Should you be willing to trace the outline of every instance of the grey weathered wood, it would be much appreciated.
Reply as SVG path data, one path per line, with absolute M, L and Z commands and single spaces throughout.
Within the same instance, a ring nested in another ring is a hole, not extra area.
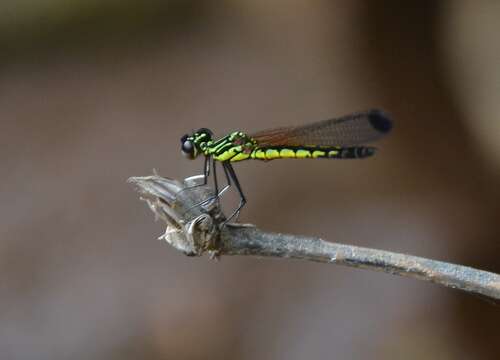
M 194 177 L 181 182 L 154 175 L 145 177 L 133 177 L 128 180 L 134 184 L 155 215 L 167 223 L 167 230 L 161 237 L 177 249 L 191 256 L 200 256 L 207 253 L 212 256 L 235 255 L 302 259 L 319 262 L 345 265 L 353 267 L 369 269 L 429 281 L 448 287 L 462 290 L 469 293 L 478 295 L 495 302 L 500 302 L 500 275 L 464 266 L 398 253 L 329 242 L 317 238 L 265 232 L 250 224 L 230 224 L 220 227 L 225 218 L 217 201 L 213 199 L 199 206 L 194 206 L 206 199 L 213 198 L 213 192 L 209 186 L 188 187 L 196 183 Z

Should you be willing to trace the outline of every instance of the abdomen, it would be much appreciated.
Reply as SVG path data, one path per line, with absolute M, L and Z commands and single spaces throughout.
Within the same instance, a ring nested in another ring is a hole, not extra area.
M 310 158 L 314 159 L 318 158 L 341 159 L 351 159 L 368 157 L 374 154 L 376 150 L 374 147 L 356 146 L 358 147 L 289 147 L 257 148 L 252 151 L 248 158 L 262 160 L 270 160 L 286 158 L 303 159 Z

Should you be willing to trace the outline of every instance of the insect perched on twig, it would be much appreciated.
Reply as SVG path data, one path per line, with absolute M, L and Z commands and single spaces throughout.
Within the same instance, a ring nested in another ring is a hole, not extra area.
M 376 148 L 363 145 L 378 139 L 389 132 L 392 127 L 391 121 L 385 113 L 379 110 L 365 111 L 301 126 L 283 127 L 261 131 L 250 135 L 240 131 L 233 132 L 219 139 L 214 139 L 212 131 L 206 128 L 202 128 L 181 138 L 181 152 L 190 159 L 194 159 L 199 155 L 205 155 L 202 185 L 206 185 L 212 169 L 215 189 L 215 196 L 197 205 L 200 205 L 212 199 L 217 198 L 234 183 L 240 197 L 239 205 L 226 222 L 237 216 L 246 203 L 246 199 L 232 165 L 233 162 L 254 159 L 266 161 L 285 158 L 302 159 L 310 158 L 315 159 L 352 159 L 369 157 L 375 153 Z M 227 185 L 219 191 L 216 170 L 216 161 L 221 162 L 227 181 Z

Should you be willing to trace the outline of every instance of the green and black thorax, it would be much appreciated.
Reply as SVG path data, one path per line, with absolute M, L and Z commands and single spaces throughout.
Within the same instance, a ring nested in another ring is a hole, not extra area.
M 258 147 L 256 141 L 244 133 L 240 131 L 233 132 L 219 139 L 215 140 L 212 137 L 212 132 L 209 130 L 204 128 L 196 131 L 191 135 L 186 136 L 181 139 L 184 154 L 191 158 L 195 157 L 202 154 L 206 156 L 212 157 L 216 160 L 221 161 L 237 161 L 247 159 L 253 151 Z

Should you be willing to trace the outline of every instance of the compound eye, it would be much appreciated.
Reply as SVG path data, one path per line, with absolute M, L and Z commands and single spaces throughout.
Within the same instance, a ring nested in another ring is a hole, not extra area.
M 182 145 L 181 149 L 183 154 L 187 157 L 191 159 L 194 159 L 196 154 L 195 153 L 195 148 L 192 142 L 193 141 L 187 140 L 183 142 Z

